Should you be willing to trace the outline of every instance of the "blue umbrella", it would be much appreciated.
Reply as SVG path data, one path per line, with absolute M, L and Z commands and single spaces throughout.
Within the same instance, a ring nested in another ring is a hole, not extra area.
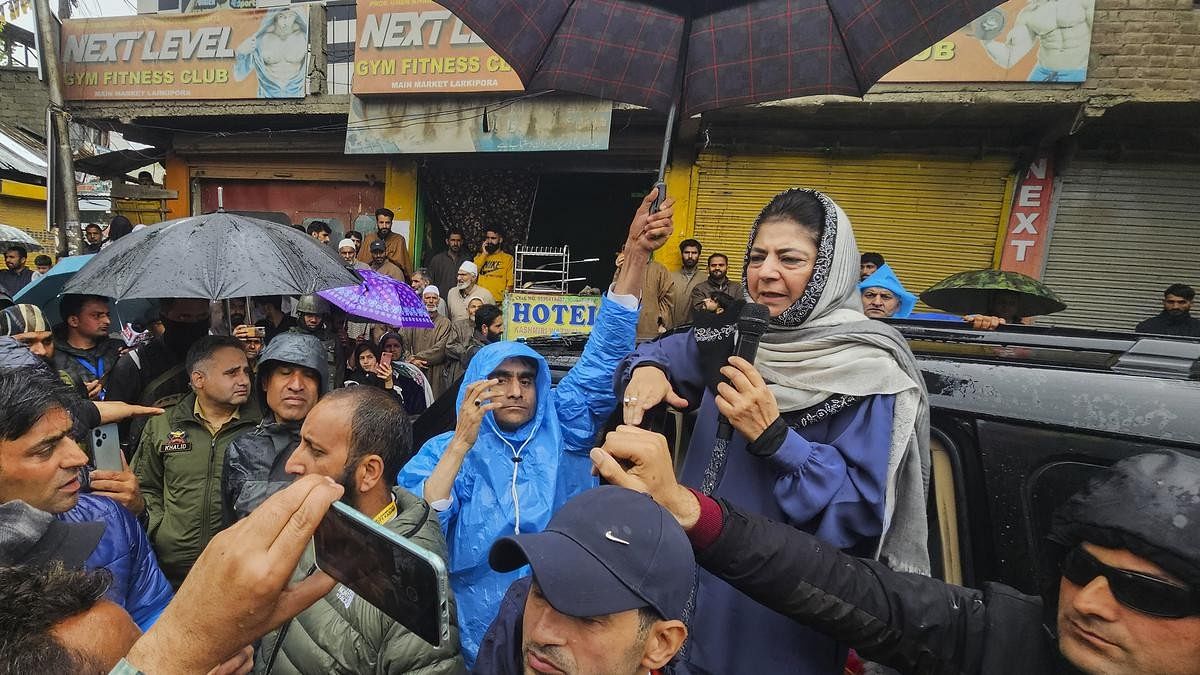
M 364 282 L 356 286 L 339 287 L 317 292 L 318 295 L 351 315 L 378 322 L 391 326 L 421 328 L 433 328 L 433 322 L 421 299 L 408 285 L 369 269 L 357 270 Z
M 93 258 L 93 254 L 64 257 L 42 277 L 23 288 L 13 299 L 14 303 L 35 305 L 42 309 L 48 322 L 53 325 L 61 322 L 60 299 L 67 282 L 88 262 Z M 153 303 L 147 300 L 134 299 L 117 303 L 115 307 L 117 316 L 112 320 L 118 331 L 121 323 L 140 321 L 152 307 Z

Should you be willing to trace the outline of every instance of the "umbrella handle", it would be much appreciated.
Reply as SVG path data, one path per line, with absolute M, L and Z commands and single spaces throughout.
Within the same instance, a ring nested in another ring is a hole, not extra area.
M 658 191 L 656 198 L 651 204 L 649 212 L 652 214 L 659 212 L 666 197 L 666 185 L 663 180 L 659 180 L 653 185 Z

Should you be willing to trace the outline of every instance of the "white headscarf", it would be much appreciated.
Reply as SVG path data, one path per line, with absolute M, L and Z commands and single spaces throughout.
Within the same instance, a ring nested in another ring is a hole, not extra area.
M 930 461 L 928 399 L 919 370 L 903 336 L 888 325 L 865 318 L 858 290 L 860 256 L 848 217 L 837 204 L 819 191 L 792 189 L 776 197 L 802 192 L 817 198 L 825 214 L 812 275 L 801 298 L 777 317 L 773 317 L 758 349 L 755 365 L 777 400 L 781 412 L 792 413 L 785 420 L 799 428 L 837 413 L 863 398 L 875 395 L 895 395 L 895 400 L 887 476 L 884 527 L 877 556 L 897 570 L 928 574 L 930 568 L 927 541 L 926 503 Z M 745 262 L 748 270 L 749 252 L 762 221 L 761 213 L 751 230 Z

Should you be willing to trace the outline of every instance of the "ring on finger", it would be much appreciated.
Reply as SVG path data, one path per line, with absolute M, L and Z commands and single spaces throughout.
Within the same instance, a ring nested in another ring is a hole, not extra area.
M 474 404 L 476 407 L 480 407 L 482 405 L 482 401 L 478 399 L 477 398 L 474 402 Z

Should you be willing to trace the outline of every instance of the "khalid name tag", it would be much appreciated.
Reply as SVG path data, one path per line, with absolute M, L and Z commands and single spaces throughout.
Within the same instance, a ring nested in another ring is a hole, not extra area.
M 188 441 L 186 432 L 182 431 L 171 431 L 168 435 L 167 439 L 160 447 L 161 454 L 169 454 L 189 451 L 192 444 Z

